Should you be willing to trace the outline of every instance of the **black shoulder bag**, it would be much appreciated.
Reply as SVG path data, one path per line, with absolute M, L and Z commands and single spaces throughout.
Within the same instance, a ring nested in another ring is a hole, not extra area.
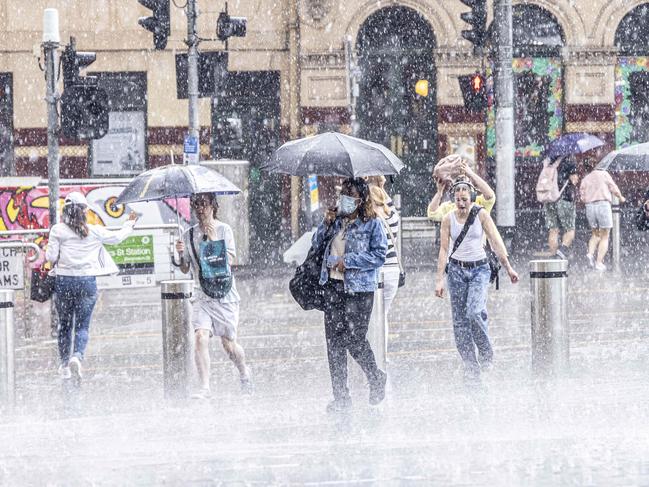
M 295 274 L 289 283 L 289 290 L 292 296 L 302 309 L 308 310 L 316 309 L 324 312 L 324 287 L 319 284 L 321 270 L 323 262 L 324 252 L 329 242 L 333 237 L 332 222 L 325 233 L 325 237 L 321 245 L 316 248 L 312 245 L 304 262 L 296 268 Z

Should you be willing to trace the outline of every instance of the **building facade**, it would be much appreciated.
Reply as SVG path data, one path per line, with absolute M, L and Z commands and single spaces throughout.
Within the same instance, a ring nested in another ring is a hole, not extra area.
M 402 194 L 405 215 L 423 215 L 432 190 L 431 169 L 438 159 L 454 150 L 473 154 L 478 170 L 492 176 L 495 141 L 493 96 L 485 112 L 471 113 L 464 108 L 457 77 L 478 70 L 486 73 L 490 94 L 492 62 L 488 51 L 483 58 L 474 57 L 471 45 L 460 34 L 469 27 L 459 17 L 468 8 L 458 0 L 394 0 L 389 2 L 352 0 L 243 0 L 229 5 L 230 14 L 248 17 L 247 36 L 230 39 L 226 81 L 199 101 L 202 158 L 231 157 L 251 160 L 251 212 L 265 238 L 278 238 L 289 223 L 290 192 L 286 190 L 288 178 L 270 178 L 257 169 L 270 152 L 284 140 L 329 130 L 347 131 L 385 144 L 402 157 L 407 166 L 392 188 Z M 182 157 L 182 144 L 187 125 L 187 99 L 178 98 L 176 67 L 179 56 L 186 52 L 186 18 L 180 2 L 171 2 L 171 33 L 166 50 L 154 52 L 151 34 L 138 25 L 138 17 L 151 14 L 134 0 L 37 0 L 27 3 L 0 0 L 0 169 L 3 175 L 46 176 L 47 161 L 45 86 L 40 45 L 44 7 L 59 9 L 62 44 L 74 35 L 78 50 L 97 52 L 97 59 L 88 69 L 109 92 L 111 129 L 108 138 L 88 143 L 61 139 L 61 177 L 74 178 L 129 175 Z M 612 149 L 649 140 L 649 3 L 635 0 L 538 0 L 531 2 L 513 1 L 517 203 L 521 210 L 534 205 L 526 195 L 533 192 L 539 157 L 547 143 L 565 132 L 586 131 L 600 135 Z M 200 49 L 204 53 L 224 50 L 223 42 L 212 40 L 222 3 L 198 0 Z M 422 79 L 428 82 L 428 96 L 416 93 L 415 84 Z M 323 195 L 329 197 L 328 184 L 323 180 Z

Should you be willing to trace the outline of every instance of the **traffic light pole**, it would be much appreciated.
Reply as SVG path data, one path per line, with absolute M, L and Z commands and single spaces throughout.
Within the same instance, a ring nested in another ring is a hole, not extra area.
M 198 15 L 197 6 L 197 0 L 187 0 L 187 16 L 188 36 L 187 40 L 188 48 L 188 113 L 189 118 L 188 131 L 189 136 L 194 138 L 198 141 L 200 154 L 199 124 L 198 101 L 199 96 L 198 81 L 198 44 L 199 40 L 196 31 L 196 27 Z
M 57 86 L 57 50 L 60 43 L 52 42 L 45 42 L 43 46 L 45 58 L 46 97 L 48 117 L 47 137 L 48 141 L 48 166 L 49 214 L 50 227 L 58 222 L 57 206 L 59 195 L 59 127 L 57 105 L 58 99 Z
M 497 221 L 498 227 L 515 227 L 515 210 L 514 121 L 513 73 L 512 68 L 513 56 L 512 41 L 512 5 L 511 0 L 494 0 L 494 21 L 496 37 L 496 57 L 494 82 L 495 86 L 496 127 L 496 201 Z

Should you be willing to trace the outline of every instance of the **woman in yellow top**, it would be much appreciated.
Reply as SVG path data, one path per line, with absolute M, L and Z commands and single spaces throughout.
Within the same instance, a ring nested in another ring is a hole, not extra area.
M 456 209 L 456 205 L 454 201 L 447 201 L 442 203 L 443 196 L 450 188 L 452 182 L 438 178 L 436 179 L 437 191 L 428 206 L 427 215 L 429 219 L 440 223 L 444 217 Z M 489 214 L 496 201 L 494 192 L 488 184 L 468 166 L 465 160 L 460 164 L 461 170 L 480 193 L 477 197 L 475 203 L 485 209 Z

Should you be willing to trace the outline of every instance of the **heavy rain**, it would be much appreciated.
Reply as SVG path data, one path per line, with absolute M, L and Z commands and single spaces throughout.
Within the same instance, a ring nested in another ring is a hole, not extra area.
M 328 0 L 119 0 L 24 2 L 0 0 L 0 486 L 297 485 L 649 485 L 649 310 L 647 306 L 649 225 L 649 3 L 595 0 L 522 1 L 474 0 L 369 2 Z

